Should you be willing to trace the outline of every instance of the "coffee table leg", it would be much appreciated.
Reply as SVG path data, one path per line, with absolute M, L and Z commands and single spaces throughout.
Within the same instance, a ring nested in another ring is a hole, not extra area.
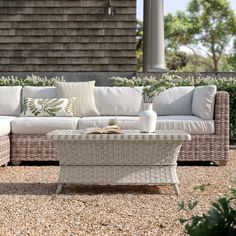
M 175 191 L 175 194 L 178 195 L 179 195 L 179 191 L 178 184 L 174 184 L 173 186 Z
M 58 184 L 56 192 L 56 194 L 58 194 L 62 193 L 63 184 Z

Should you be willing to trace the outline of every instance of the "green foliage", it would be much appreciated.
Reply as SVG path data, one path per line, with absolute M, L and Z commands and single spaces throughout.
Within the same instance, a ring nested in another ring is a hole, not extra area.
M 192 0 L 189 5 L 188 9 L 190 20 L 194 25 L 199 23 L 199 27 L 194 36 L 195 39 L 200 41 L 204 47 L 205 47 L 211 52 L 212 62 L 212 66 L 213 70 L 218 71 L 219 67 L 219 62 L 221 57 L 233 36 L 235 35 L 236 23 L 236 17 L 233 10 L 231 9 L 230 4 L 228 0 Z
M 169 68 L 171 70 L 180 70 L 185 67 L 188 63 L 189 59 L 188 57 L 189 57 L 185 52 L 177 51 L 166 51 L 166 62 L 167 68 Z
M 227 59 L 228 59 L 227 61 L 230 66 L 232 67 L 232 71 L 236 71 L 236 38 L 233 43 L 233 48 L 232 52 Z
M 207 187 L 211 184 L 201 184 L 203 185 L 196 186 L 195 185 L 194 190 L 198 190 L 202 192 L 204 192 L 206 190 L 206 186 Z
M 193 215 L 189 218 L 180 218 L 179 220 L 182 225 L 184 225 L 185 231 L 188 234 L 192 236 L 222 236 L 220 235 L 228 236 L 232 236 L 236 235 L 236 189 L 230 189 L 230 193 L 219 198 L 214 202 L 213 202 L 209 211 L 201 215 Z M 199 201 L 189 201 L 187 205 L 183 200 L 178 206 L 180 211 L 186 211 L 190 213 L 197 207 Z M 205 188 L 199 188 L 204 190 Z
M 0 86 L 53 86 L 55 81 L 64 81 L 63 77 L 57 77 L 57 76 L 53 78 L 41 77 L 34 75 L 29 76 L 29 75 L 25 78 L 19 78 L 15 76 L 7 76 L 9 77 L 1 76 L 0 79 Z
M 195 57 L 201 55 L 203 50 L 207 58 L 212 58 L 209 62 L 210 67 L 209 70 L 217 71 L 221 70 L 222 58 L 229 43 L 235 37 L 236 31 L 236 17 L 234 12 L 231 8 L 230 4 L 228 0 L 191 0 L 186 12 L 178 11 L 175 15 L 169 14 L 165 16 L 165 34 L 167 45 L 167 49 L 175 52 L 182 46 L 187 46 L 192 52 Z
M 137 71 L 142 71 L 143 57 L 143 21 L 139 20 L 137 20 L 136 25 L 136 51 L 137 67 Z
M 177 11 L 176 15 L 173 15 L 170 13 L 166 15 L 164 20 L 165 22 L 165 35 L 167 44 L 167 48 L 178 49 L 180 45 L 189 45 L 197 43 L 194 38 L 194 34 L 198 31 L 199 27 L 196 27 L 199 25 L 193 25 L 189 17 L 186 13 L 181 11 Z

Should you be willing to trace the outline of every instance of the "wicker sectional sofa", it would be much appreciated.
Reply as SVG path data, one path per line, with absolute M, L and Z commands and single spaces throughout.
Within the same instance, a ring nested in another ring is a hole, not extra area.
M 141 105 L 141 101 L 140 94 L 131 90 L 131 88 L 103 87 L 95 87 L 95 98 L 97 107 L 100 112 L 101 116 L 91 117 L 24 117 L 20 115 L 22 111 L 22 101 L 23 97 L 45 98 L 56 96 L 55 87 L 28 87 L 18 88 L 14 90 L 8 105 L 6 99 L 3 105 L 0 104 L 0 165 L 4 165 L 11 160 L 14 165 L 19 165 L 21 161 L 58 161 L 56 153 L 52 143 L 46 140 L 45 134 L 56 129 L 84 129 L 93 126 L 105 126 L 110 119 L 117 115 L 118 124 L 124 129 L 139 129 L 139 119 L 137 110 Z M 227 92 L 216 92 L 214 99 L 214 113 L 212 119 L 204 119 L 192 114 L 178 114 L 188 106 L 185 100 L 189 99 L 192 110 L 192 105 L 195 88 L 183 88 L 177 91 L 176 100 L 170 102 L 169 108 L 166 102 L 171 94 L 162 97 L 159 101 L 164 102 L 164 107 L 160 102 L 156 104 L 161 109 L 162 114 L 158 114 L 157 125 L 157 129 L 183 129 L 190 133 L 192 137 L 191 141 L 188 141 L 183 144 L 178 160 L 181 161 L 216 161 L 223 165 L 227 163 L 229 152 L 229 96 Z M 164 114 L 168 109 L 172 114 Z M 0 98 L 5 94 L 0 92 Z

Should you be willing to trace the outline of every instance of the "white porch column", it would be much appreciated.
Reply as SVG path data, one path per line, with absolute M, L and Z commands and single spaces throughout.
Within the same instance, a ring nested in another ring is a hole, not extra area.
M 164 5 L 163 0 L 144 0 L 144 56 L 144 72 L 161 72 L 166 70 L 165 63 L 165 56 L 164 33 Z
M 143 0 L 144 2 L 144 8 L 143 6 L 144 12 L 144 23 L 143 28 L 144 26 L 143 33 L 144 31 L 143 40 L 143 72 L 148 72 L 148 69 L 150 65 L 150 42 L 151 20 L 151 0 Z

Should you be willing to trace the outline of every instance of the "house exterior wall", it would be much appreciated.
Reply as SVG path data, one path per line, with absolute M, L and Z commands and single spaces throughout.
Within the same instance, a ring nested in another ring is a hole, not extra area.
M 107 16 L 103 13 L 107 0 L 0 0 L 0 72 L 94 72 L 98 71 L 103 72 L 134 72 L 136 69 L 135 46 L 136 18 L 136 0 L 113 0 L 112 3 L 116 8 L 116 14 L 113 16 Z

